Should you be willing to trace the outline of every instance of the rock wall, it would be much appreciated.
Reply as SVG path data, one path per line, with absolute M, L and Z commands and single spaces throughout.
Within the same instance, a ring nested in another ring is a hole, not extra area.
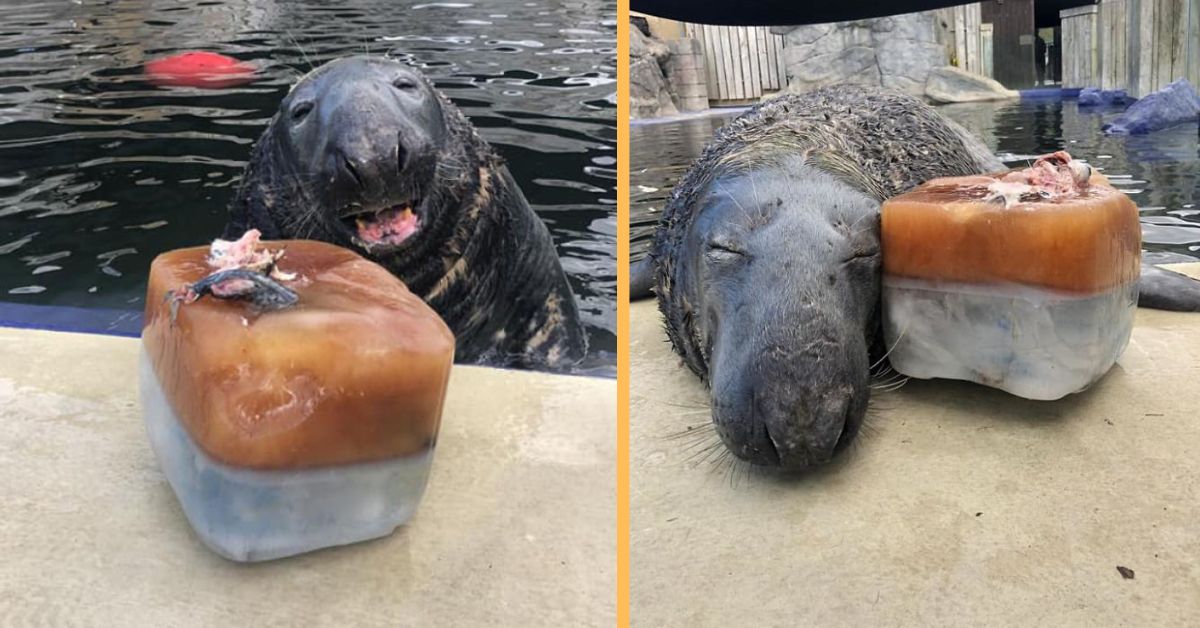
M 929 11 L 886 17 L 829 24 L 811 25 L 771 30 L 785 36 L 784 58 L 789 92 L 803 92 L 840 82 L 848 82 L 894 88 L 915 95 L 923 95 L 927 78 L 932 70 L 948 63 L 945 44 L 938 42 L 935 12 Z
M 677 114 L 678 110 L 673 100 L 669 84 L 664 74 L 663 65 L 668 59 L 670 54 L 668 47 L 662 43 L 646 36 L 636 27 L 630 27 L 630 116 L 634 118 L 646 118 L 659 117 Z

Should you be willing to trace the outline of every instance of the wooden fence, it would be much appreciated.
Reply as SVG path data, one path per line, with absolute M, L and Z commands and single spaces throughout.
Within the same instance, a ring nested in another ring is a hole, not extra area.
M 952 57 L 959 68 L 974 73 L 990 76 L 985 65 L 983 54 L 983 28 L 981 10 L 979 3 L 936 9 L 937 22 L 945 25 L 949 32 L 942 35 L 946 42 L 948 56 Z M 989 23 L 987 31 L 990 37 L 991 27 Z
M 1062 54 L 1062 86 L 1069 87 L 1096 86 L 1095 82 L 1098 74 L 1098 45 L 1099 7 L 1095 4 L 1060 11 L 1062 46 L 1069 54 Z
M 699 41 L 703 47 L 707 74 L 708 99 L 715 104 L 726 104 L 747 101 L 756 101 L 766 93 L 779 90 L 786 86 L 783 55 L 783 36 L 771 34 L 766 27 L 733 27 L 692 24 L 685 24 L 685 35 Z
M 1063 39 L 1064 87 L 1099 86 L 1106 89 L 1125 89 L 1136 97 L 1142 97 L 1178 78 L 1187 78 L 1194 83 L 1200 81 L 1200 0 L 1101 0 L 1099 6 L 1065 10 L 1060 13 L 1063 23 Z

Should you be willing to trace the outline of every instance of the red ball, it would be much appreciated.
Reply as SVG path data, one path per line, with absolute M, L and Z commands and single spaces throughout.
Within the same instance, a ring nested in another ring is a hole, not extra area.
M 154 60 L 145 64 L 145 74 L 150 81 L 158 85 L 185 86 L 218 89 L 240 85 L 250 82 L 254 79 L 255 67 L 249 64 L 217 53 L 196 51 L 183 53 Z

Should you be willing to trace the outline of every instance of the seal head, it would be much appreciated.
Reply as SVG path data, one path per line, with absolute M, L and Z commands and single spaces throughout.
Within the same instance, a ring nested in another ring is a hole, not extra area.
M 395 60 L 376 57 L 350 57 L 333 61 L 309 73 L 294 86 L 256 145 L 231 210 L 225 237 L 235 237 L 253 226 L 268 239 L 313 239 L 353 249 L 388 269 L 437 311 L 456 335 L 458 362 L 566 370 L 586 355 L 587 342 L 572 293 L 546 226 L 534 213 L 502 161 L 455 106 L 421 73 Z
M 713 180 L 696 205 L 697 215 L 688 228 L 685 246 L 696 251 L 684 291 L 692 308 L 695 360 L 707 366 L 715 428 L 726 446 L 742 459 L 761 465 L 801 468 L 824 462 L 853 439 L 866 411 L 869 381 L 868 341 L 878 323 L 878 282 L 872 281 L 880 265 L 876 203 L 862 193 L 850 193 L 832 177 L 804 164 L 801 158 L 789 158 L 777 164 Z

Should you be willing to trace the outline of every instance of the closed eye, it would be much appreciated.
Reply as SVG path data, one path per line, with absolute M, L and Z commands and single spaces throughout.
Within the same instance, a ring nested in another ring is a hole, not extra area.
M 869 249 L 857 249 L 852 252 L 850 256 L 842 260 L 843 265 L 855 262 L 859 260 L 868 260 L 878 258 L 880 253 L 878 248 L 873 248 Z
M 747 253 L 733 245 L 728 243 L 713 241 L 707 243 L 706 257 L 715 260 L 730 260 L 745 257 Z

